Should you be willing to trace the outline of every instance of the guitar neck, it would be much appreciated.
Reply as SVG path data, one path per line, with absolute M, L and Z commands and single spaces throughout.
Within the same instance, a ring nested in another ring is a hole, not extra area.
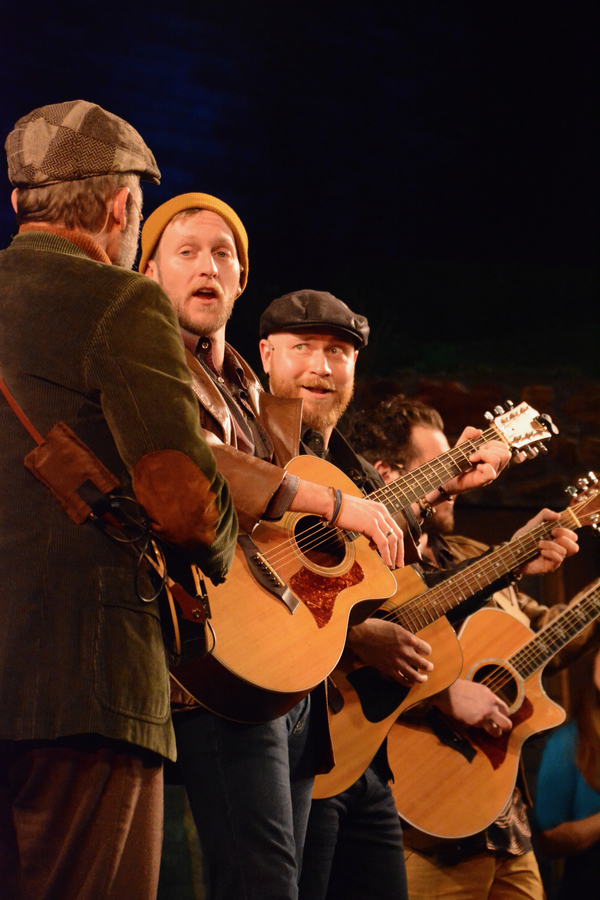
M 449 481 L 456 476 L 472 468 L 470 457 L 480 446 L 492 440 L 503 440 L 501 433 L 492 426 L 477 438 L 463 442 L 445 453 L 370 494 L 369 498 L 382 502 L 391 513 L 399 512 Z
M 479 591 L 538 554 L 539 550 L 539 541 L 549 537 L 552 531 L 558 526 L 578 528 L 581 524 L 576 515 L 577 507 L 569 508 L 562 513 L 558 521 L 546 521 L 510 542 L 501 546 L 434 587 L 427 590 L 389 613 L 388 617 L 411 632 L 416 633 L 437 619 L 446 614 Z
M 510 658 L 509 662 L 525 680 L 541 668 L 575 637 L 596 619 L 600 616 L 600 586 L 599 584 L 566 609 Z

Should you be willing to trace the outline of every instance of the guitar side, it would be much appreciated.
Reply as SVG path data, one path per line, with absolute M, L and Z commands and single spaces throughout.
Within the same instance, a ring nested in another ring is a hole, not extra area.
M 464 660 L 461 678 L 479 680 L 487 665 L 500 667 L 510 675 L 512 730 L 495 739 L 479 728 L 469 728 L 445 717 L 431 718 L 432 728 L 423 720 L 412 722 L 404 720 L 393 725 L 388 738 L 388 759 L 397 779 L 392 788 L 399 813 L 407 822 L 422 831 L 441 838 L 461 838 L 481 831 L 494 822 L 510 800 L 516 781 L 522 745 L 528 737 L 558 725 L 565 719 L 565 711 L 548 697 L 543 687 L 539 670 L 523 681 L 507 665 L 507 660 L 532 638 L 532 632 L 508 613 L 491 608 L 479 611 L 466 621 L 460 636 Z
M 367 689 L 361 689 L 359 679 L 356 690 L 349 679 L 358 673 L 360 679 L 361 668 L 349 673 L 338 666 L 330 677 L 343 702 L 339 711 L 329 710 L 329 723 L 335 760 L 335 765 L 329 773 L 316 776 L 312 795 L 315 800 L 333 796 L 347 789 L 365 772 L 399 715 L 412 706 L 425 700 L 449 686 L 459 676 L 462 665 L 462 653 L 454 630 L 445 617 L 441 617 L 419 632 L 418 636 L 432 646 L 431 662 L 435 665 L 426 682 L 408 689 L 371 669 L 373 685 L 371 689 L 379 694 L 374 711 L 369 709 L 369 698 Z M 370 667 L 362 667 L 363 672 Z

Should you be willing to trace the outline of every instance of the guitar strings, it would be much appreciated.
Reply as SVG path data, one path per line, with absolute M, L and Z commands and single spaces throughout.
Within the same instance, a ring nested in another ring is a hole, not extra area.
M 388 499 L 390 495 L 394 495 L 396 500 L 404 493 L 403 484 L 413 481 L 418 484 L 420 478 L 423 483 L 421 490 L 425 488 L 434 489 L 431 485 L 431 477 L 426 477 L 426 472 L 440 476 L 440 471 L 444 471 L 444 480 L 457 474 L 445 464 L 445 459 L 452 459 L 458 472 L 462 471 L 458 463 L 458 458 L 470 465 L 469 456 L 481 445 L 494 438 L 500 437 L 507 442 L 496 427 L 492 427 L 477 438 L 463 442 L 438 458 L 427 463 L 410 473 L 370 494 L 371 499 L 383 498 Z M 333 540 L 340 549 L 355 536 L 352 532 L 346 534 L 340 529 L 329 529 L 320 522 L 301 533 L 302 545 L 299 547 L 298 537 L 289 538 L 273 551 L 262 554 L 264 560 L 274 568 L 294 560 L 297 555 L 294 547 L 298 546 L 302 553 L 317 549 Z M 414 499 L 425 495 L 426 491 L 416 495 Z
M 393 620 L 414 633 L 437 619 L 513 568 L 538 554 L 538 542 L 551 534 L 555 528 L 570 525 L 578 529 L 595 514 L 593 510 L 581 515 L 586 506 L 598 504 L 597 491 L 593 495 L 564 510 L 558 520 L 544 522 L 475 563 L 458 572 L 453 576 L 389 611 L 384 618 Z M 463 595 L 457 597 L 459 590 Z
M 418 493 L 413 489 L 413 499 L 392 511 L 396 512 L 436 487 L 431 476 L 436 476 L 436 481 L 440 480 L 443 472 L 443 482 L 463 471 L 458 465 L 459 458 L 470 465 L 469 457 L 479 446 L 499 435 L 495 428 L 491 428 L 476 439 L 466 441 L 434 460 L 428 462 L 397 480 L 372 492 L 367 498 L 384 502 L 392 495 L 397 502 L 400 497 L 409 498 L 408 491 L 402 486 L 411 482 L 421 485 Z M 302 551 L 317 549 L 321 543 L 325 544 L 331 540 L 333 531 L 337 532 L 340 547 L 344 542 L 342 529 L 330 529 L 320 522 L 302 532 Z M 295 546 L 299 543 L 296 537 L 285 540 L 276 550 L 261 554 L 266 562 L 274 568 L 296 558 Z M 454 464 L 454 469 L 450 468 L 444 461 L 450 458 Z M 312 539 L 313 543 L 307 543 L 307 539 Z
M 600 587 L 595 587 L 575 604 L 569 607 L 559 616 L 545 627 L 506 661 L 523 678 L 529 677 L 584 628 L 600 615 L 600 606 L 596 604 L 600 599 Z M 496 665 L 494 669 L 480 682 L 497 694 L 514 679 L 514 675 L 503 667 Z
M 415 597 L 389 611 L 384 618 L 394 620 L 410 631 L 414 627 L 419 630 L 454 608 L 519 564 L 538 552 L 537 544 L 556 527 L 561 524 L 561 519 L 556 522 L 541 524 L 508 544 L 501 547 L 488 556 L 458 572 L 453 576 L 426 590 Z

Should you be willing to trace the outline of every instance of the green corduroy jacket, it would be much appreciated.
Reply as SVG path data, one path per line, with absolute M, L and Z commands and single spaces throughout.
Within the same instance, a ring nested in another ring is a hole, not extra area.
M 214 497 L 214 541 L 190 547 L 190 555 L 209 576 L 222 577 L 230 565 L 238 527 L 226 481 L 218 472 L 199 425 L 198 412 L 174 311 L 160 287 L 143 276 L 89 259 L 78 246 L 56 234 L 33 231 L 20 234 L 0 256 L 0 369 L 13 395 L 42 436 L 58 421 L 64 421 L 116 476 L 127 493 L 131 493 L 131 473 L 142 457 L 160 450 L 180 451 L 196 464 Z M 23 458 L 36 445 L 0 395 L 0 573 L 0 739 L 47 739 L 90 732 L 125 740 L 174 759 L 175 747 L 169 712 L 169 682 L 156 602 L 142 603 L 134 588 L 135 561 L 131 552 L 109 540 L 91 524 L 74 525 L 47 488 L 24 467 Z

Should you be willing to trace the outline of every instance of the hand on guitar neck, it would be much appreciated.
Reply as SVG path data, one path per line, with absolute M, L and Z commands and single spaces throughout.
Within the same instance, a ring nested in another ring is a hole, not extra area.
M 493 481 L 507 465 L 511 457 L 511 452 L 507 444 L 499 440 L 491 440 L 470 453 L 468 459 L 472 467 L 456 476 L 442 486 L 442 490 L 436 490 L 424 497 L 433 507 L 447 499 L 447 495 L 457 495 L 486 485 Z M 461 435 L 455 447 L 470 441 L 474 441 L 483 434 L 482 430 L 467 426 Z M 419 504 L 414 504 L 413 508 L 416 515 L 420 515 Z
M 551 539 L 541 540 L 539 544 L 539 555 L 530 560 L 515 570 L 520 575 L 542 575 L 556 570 L 566 558 L 571 556 L 578 552 L 578 537 L 576 533 L 569 529 L 562 527 L 558 527 L 551 532 Z M 512 540 L 516 539 L 544 521 L 559 520 L 560 513 L 544 508 L 538 514 L 514 534 Z

